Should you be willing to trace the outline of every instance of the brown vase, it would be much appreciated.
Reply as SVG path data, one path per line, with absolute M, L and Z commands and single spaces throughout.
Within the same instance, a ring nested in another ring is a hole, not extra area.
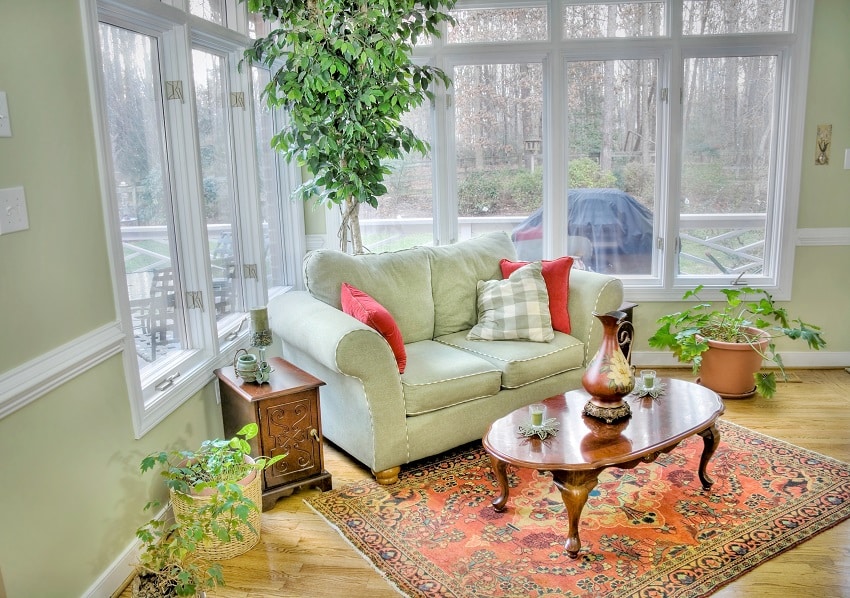
M 762 356 L 747 343 L 732 343 L 708 339 L 709 350 L 702 354 L 698 383 L 712 390 L 725 399 L 746 398 L 755 394 L 755 374 L 762 368 Z M 748 332 L 759 339 L 755 344 L 763 354 L 767 349 L 770 339 L 769 334 L 756 328 L 747 328 Z
M 614 311 L 603 314 L 593 312 L 594 316 L 599 319 L 603 327 L 603 334 L 600 347 L 588 366 L 582 378 L 582 385 L 591 396 L 584 409 L 584 414 L 610 422 L 630 416 L 631 412 L 628 404 L 622 399 L 634 389 L 634 379 L 629 365 L 620 347 L 618 340 L 618 332 L 627 314 L 621 311 Z

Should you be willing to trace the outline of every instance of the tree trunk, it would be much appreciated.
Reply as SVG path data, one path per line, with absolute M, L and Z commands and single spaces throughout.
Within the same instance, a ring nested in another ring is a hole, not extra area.
M 349 241 L 351 244 L 351 250 L 353 254 L 363 254 L 362 240 L 359 222 L 359 213 L 360 203 L 350 197 L 346 199 L 344 206 L 340 206 L 342 213 L 342 220 L 338 234 L 340 242 L 340 250 L 344 252 L 349 252 Z

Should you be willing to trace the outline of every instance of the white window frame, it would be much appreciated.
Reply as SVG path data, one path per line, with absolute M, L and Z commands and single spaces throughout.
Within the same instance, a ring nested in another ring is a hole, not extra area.
M 549 40 L 541 41 L 447 44 L 445 35 L 429 45 L 414 49 L 414 59 L 441 67 L 450 75 L 453 65 L 503 61 L 506 54 L 509 62 L 530 61 L 544 57 L 544 126 L 550 133 L 545 152 L 544 208 L 550 216 L 544 220 L 544 258 L 565 254 L 567 240 L 556 231 L 566 229 L 566 205 L 552 198 L 563 197 L 567 181 L 563 168 L 552 167 L 563 163 L 566 150 L 565 120 L 555 107 L 564 97 L 566 86 L 562 72 L 568 60 L 650 58 L 659 60 L 659 87 L 668 89 L 668 101 L 658 105 L 655 226 L 657 236 L 652 275 L 622 276 L 630 301 L 679 301 L 684 290 L 702 282 L 708 289 L 707 298 L 717 297 L 712 290 L 744 281 L 767 288 L 779 299 L 790 299 L 796 236 L 796 222 L 803 155 L 803 133 L 813 6 L 813 0 L 789 0 L 789 32 L 728 35 L 686 36 L 681 35 L 682 3 L 678 0 L 665 0 L 665 35 L 653 38 L 618 38 L 561 40 L 563 4 L 617 3 L 622 0 L 548 0 Z M 776 142 L 772 166 L 771 196 L 765 243 L 773 249 L 769 257 L 769 276 L 730 277 L 718 276 L 695 277 L 678 275 L 675 268 L 678 227 L 678 203 L 670 199 L 679 196 L 682 128 L 679 98 L 682 85 L 681 67 L 685 59 L 706 54 L 737 56 L 743 52 L 752 55 L 777 55 Z M 452 90 L 444 91 L 438 86 L 432 108 L 435 112 L 432 148 L 434 171 L 434 242 L 441 245 L 457 240 L 457 207 L 455 179 Z M 503 8 L 540 5 L 539 0 L 460 0 L 455 8 Z M 337 220 L 331 216 L 327 222 L 329 238 L 337 230 Z
M 167 3 L 156 0 L 79 0 L 82 10 L 97 151 L 100 167 L 100 180 L 117 312 L 125 336 L 123 358 L 135 436 L 140 438 L 213 379 L 213 370 L 231 361 L 236 349 L 246 346 L 250 330 L 244 324 L 248 308 L 266 304 L 271 296 L 301 285 L 300 266 L 305 247 L 303 210 L 289 199 L 289 188 L 298 182 L 299 172 L 279 161 L 279 183 L 283 188 L 280 212 L 283 219 L 284 247 L 270 249 L 282 251 L 288 279 L 285 286 L 267 289 L 265 271 L 265 249 L 258 199 L 258 178 L 250 69 L 238 70 L 243 51 L 252 41 L 247 34 L 247 13 L 243 2 L 227 0 L 227 19 L 237 30 L 225 28 L 188 14 L 184 0 Z M 183 102 L 175 100 L 164 102 L 165 129 L 168 140 L 166 151 L 171 192 L 175 197 L 175 232 L 180 279 L 184 290 L 201 290 L 205 309 L 185 309 L 188 349 L 140 373 L 134 345 L 120 230 L 116 202 L 112 196 L 111 156 L 101 74 L 99 25 L 101 21 L 159 38 L 161 81 L 181 80 L 183 84 Z M 244 302 L 241 312 L 230 315 L 218 325 L 212 307 L 212 287 L 202 193 L 191 64 L 192 47 L 213 52 L 226 58 L 229 91 L 244 91 L 245 109 L 231 108 L 231 140 L 234 150 L 234 192 L 237 204 L 234 224 L 239 232 L 238 265 L 257 264 L 257 279 L 242 279 Z

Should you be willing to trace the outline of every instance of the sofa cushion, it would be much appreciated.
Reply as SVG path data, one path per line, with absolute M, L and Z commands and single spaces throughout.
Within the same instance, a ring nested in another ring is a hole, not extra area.
M 518 269 L 504 280 L 479 281 L 477 286 L 478 294 L 477 304 L 478 312 L 478 323 L 466 334 L 469 340 L 527 340 L 539 342 L 549 342 L 554 334 L 552 329 L 547 289 L 542 274 L 542 266 L 540 262 L 533 262 Z
M 404 373 L 407 359 L 405 350 L 403 337 L 391 313 L 376 301 L 372 297 L 347 283 L 342 283 L 341 288 L 341 303 L 343 312 L 352 316 L 361 322 L 373 328 L 386 339 L 392 350 L 399 368 L 399 373 Z
M 577 338 L 555 331 L 553 340 L 548 343 L 532 343 L 521 341 L 481 341 L 467 340 L 464 331 L 434 339 L 439 343 L 464 350 L 486 360 L 502 372 L 502 380 L 501 384 L 503 388 L 518 388 L 553 375 L 583 367 L 585 346 Z
M 349 255 L 336 250 L 320 249 L 308 253 L 304 260 L 305 285 L 312 296 L 341 310 L 340 291 L 342 282 L 346 282 L 371 296 L 392 314 L 405 340 L 409 342 L 433 338 L 434 322 L 434 305 L 432 296 L 429 254 L 422 248 L 377 254 Z
M 550 314 L 553 329 L 567 334 L 571 332 L 570 318 L 568 308 L 570 270 L 573 266 L 574 261 L 572 257 L 566 256 L 552 260 L 542 260 L 542 273 L 548 293 Z M 504 259 L 499 262 L 503 278 L 507 278 L 518 269 L 528 264 L 530 262 L 515 262 Z
M 509 235 L 505 232 L 489 233 L 450 245 L 427 248 L 431 263 L 431 282 L 433 297 L 434 329 L 432 338 L 459 331 L 467 331 L 477 323 L 477 281 L 482 280 L 497 280 L 502 278 L 499 263 L 502 258 L 516 260 L 516 251 Z M 412 340 L 405 335 L 408 342 Z
M 401 379 L 406 413 L 410 416 L 429 412 L 475 399 L 495 395 L 500 391 L 501 372 L 490 362 L 469 352 L 460 350 L 449 345 L 428 340 L 406 344 L 408 358 L 406 370 Z

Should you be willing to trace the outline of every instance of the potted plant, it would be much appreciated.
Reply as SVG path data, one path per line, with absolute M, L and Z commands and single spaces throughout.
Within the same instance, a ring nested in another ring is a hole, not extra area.
M 684 294 L 683 300 L 694 298 L 700 302 L 684 310 L 658 318 L 659 329 L 647 340 L 652 348 L 671 350 L 681 363 L 692 363 L 694 373 L 700 373 L 699 382 L 727 399 L 750 396 L 757 391 L 765 397 L 774 396 L 776 389 L 776 372 L 763 372 L 761 368 L 764 360 L 775 364 L 783 378 L 787 379 L 781 355 L 776 352 L 774 339 L 782 336 L 804 340 L 811 349 L 817 350 L 825 346 L 820 327 L 789 317 L 786 310 L 777 306 L 772 296 L 766 290 L 750 287 L 720 289 L 726 301 L 720 306 L 702 302 L 699 294 L 705 286 L 700 285 Z M 730 355 L 731 362 L 726 363 L 725 358 Z
M 136 534 L 143 546 L 132 584 L 132 594 L 134 598 L 142 598 L 176 596 L 192 596 L 204 595 L 205 591 L 224 584 L 221 566 L 197 554 L 197 536 L 203 537 L 203 530 L 194 526 L 153 519 L 137 530 Z M 155 501 L 145 507 L 159 506 Z
M 216 439 L 203 441 L 198 450 L 175 450 L 152 453 L 141 460 L 140 469 L 145 472 L 158 467 L 168 489 L 175 521 L 169 522 L 153 519 L 137 530 L 136 534 L 143 544 L 138 573 L 139 582 L 158 587 L 160 591 L 169 591 L 178 596 L 191 596 L 223 583 L 220 567 L 213 562 L 237 556 L 253 547 L 259 539 L 259 529 L 262 470 L 285 458 L 287 454 L 252 458 L 249 440 L 258 435 L 257 423 L 249 423 L 230 440 Z M 145 506 L 145 510 L 160 506 L 156 500 Z
M 408 152 L 427 153 L 429 145 L 401 122 L 401 117 L 432 96 L 432 83 L 450 84 L 449 78 L 439 67 L 413 62 L 413 45 L 427 36 L 440 36 L 440 22 L 455 22 L 449 12 L 456 0 L 401 0 L 372 4 L 358 0 L 330 0 L 321 3 L 310 0 L 246 0 L 249 12 L 257 13 L 274 26 L 268 35 L 258 39 L 244 52 L 247 60 L 276 70 L 262 93 L 270 106 L 287 108 L 286 126 L 270 140 L 273 147 L 306 169 L 309 177 L 292 195 L 330 207 L 339 206 L 343 214 L 339 234 L 341 251 L 363 252 L 359 226 L 359 209 L 362 202 L 377 208 L 379 197 L 387 192 L 383 180 L 390 171 L 385 161 L 402 157 Z

